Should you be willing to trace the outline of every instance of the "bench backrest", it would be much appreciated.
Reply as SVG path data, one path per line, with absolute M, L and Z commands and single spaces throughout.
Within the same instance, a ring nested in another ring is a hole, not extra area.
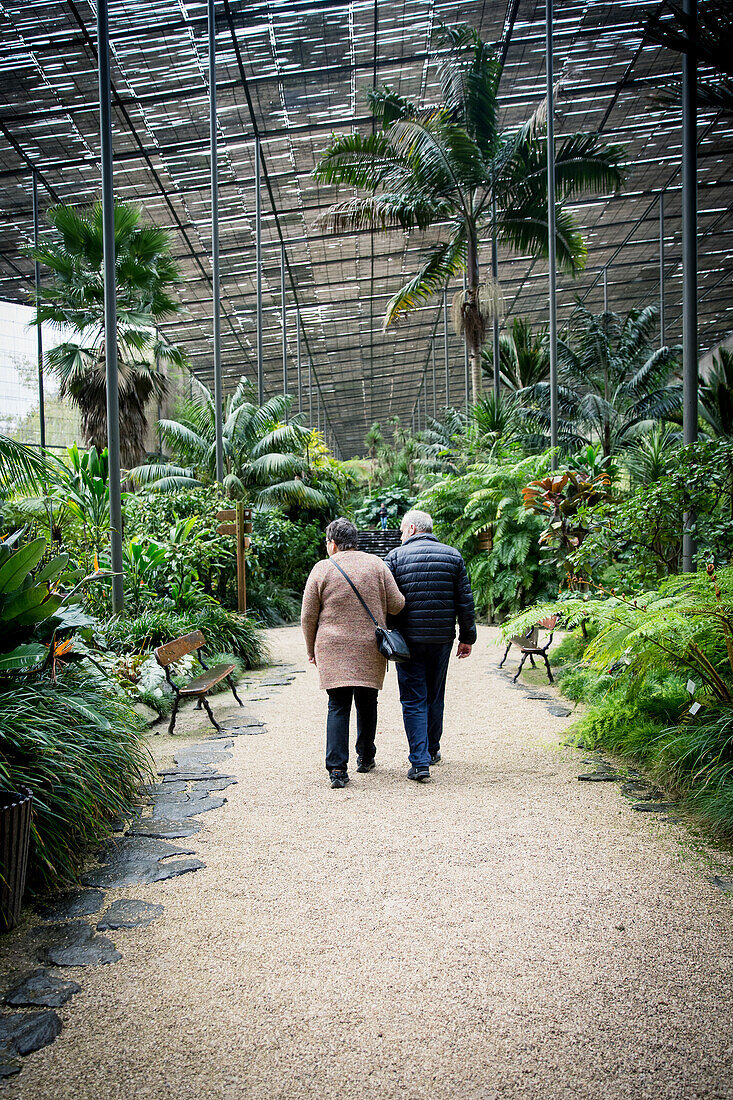
M 156 648 L 154 652 L 159 665 L 166 667 L 205 645 L 205 637 L 201 631 L 195 631 Z

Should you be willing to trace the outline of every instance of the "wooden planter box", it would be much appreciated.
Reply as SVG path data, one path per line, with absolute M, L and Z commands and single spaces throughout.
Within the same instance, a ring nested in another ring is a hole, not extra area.
M 0 932 L 7 932 L 17 925 L 20 915 L 25 885 L 30 837 L 32 806 L 32 792 L 28 790 L 14 791 L 0 791 Z

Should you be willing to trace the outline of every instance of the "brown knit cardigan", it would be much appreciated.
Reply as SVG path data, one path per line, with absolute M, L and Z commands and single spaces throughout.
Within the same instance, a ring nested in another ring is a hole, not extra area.
M 382 687 L 387 663 L 377 649 L 374 625 L 344 577 L 328 559 L 317 563 L 308 577 L 303 597 L 301 622 L 309 658 L 315 654 L 321 687 L 326 690 L 345 686 Z M 386 625 L 386 615 L 401 612 L 405 601 L 389 569 L 378 556 L 355 550 L 339 551 L 335 558 L 355 584 L 372 613 L 382 626 Z

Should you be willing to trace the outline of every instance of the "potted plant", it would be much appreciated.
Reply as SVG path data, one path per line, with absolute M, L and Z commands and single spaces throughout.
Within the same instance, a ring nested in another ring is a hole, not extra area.
M 32 791 L 25 789 L 17 791 L 0 791 L 0 932 L 10 931 L 19 921 L 25 884 L 30 838 L 32 810 Z

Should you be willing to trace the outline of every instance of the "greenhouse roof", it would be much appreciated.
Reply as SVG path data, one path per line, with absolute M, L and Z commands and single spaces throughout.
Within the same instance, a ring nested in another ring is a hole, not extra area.
M 536 109 L 545 93 L 544 4 L 529 0 L 474 0 L 459 6 L 440 0 L 249 0 L 217 0 L 217 41 L 223 368 L 228 391 L 242 375 L 256 378 L 254 136 L 261 137 L 264 165 L 262 199 L 265 388 L 268 395 L 282 390 L 280 279 L 281 244 L 286 258 L 291 393 L 295 390 L 296 304 L 302 321 L 304 370 L 309 359 L 336 444 L 344 456 L 359 452 L 370 423 L 397 415 L 409 421 L 430 362 L 431 335 L 437 333 L 438 405 L 445 403 L 442 306 L 436 298 L 383 334 L 384 305 L 418 261 L 426 235 L 363 232 L 337 237 L 316 225 L 316 216 L 333 202 L 336 190 L 313 182 L 312 169 L 330 134 L 372 127 L 365 95 L 375 82 L 430 104 L 438 96 L 431 32 L 440 21 L 466 20 L 497 46 L 505 61 L 500 91 L 504 125 L 518 125 Z M 665 3 L 562 0 L 555 5 L 555 71 L 563 80 L 556 132 L 597 131 L 626 146 L 632 171 L 622 194 L 590 197 L 574 207 L 588 239 L 588 265 L 580 277 L 559 277 L 558 317 L 567 319 L 578 298 L 597 311 L 603 307 L 605 267 L 609 308 L 622 311 L 659 300 L 659 198 L 664 193 L 667 342 L 681 340 L 681 111 L 656 104 L 651 94 L 680 77 L 680 56 L 644 42 L 644 22 Z M 143 205 L 147 218 L 170 228 L 184 280 L 179 293 L 188 313 L 168 327 L 168 337 L 185 345 L 196 374 L 210 386 L 213 372 L 206 4 L 175 0 L 115 0 L 110 4 L 116 197 Z M 31 169 L 37 170 L 42 209 L 56 202 L 92 203 L 100 193 L 95 7 L 84 0 L 6 0 L 0 9 L 3 102 L 0 110 L 1 298 L 28 300 L 34 269 L 21 248 L 32 239 Z M 733 330 L 731 286 L 733 216 L 733 119 L 702 110 L 699 119 L 699 327 L 701 351 L 710 348 Z M 507 317 L 522 316 L 541 326 L 547 315 L 546 263 L 501 251 L 498 259 Z M 464 351 L 458 336 L 448 334 L 451 403 L 464 399 Z

